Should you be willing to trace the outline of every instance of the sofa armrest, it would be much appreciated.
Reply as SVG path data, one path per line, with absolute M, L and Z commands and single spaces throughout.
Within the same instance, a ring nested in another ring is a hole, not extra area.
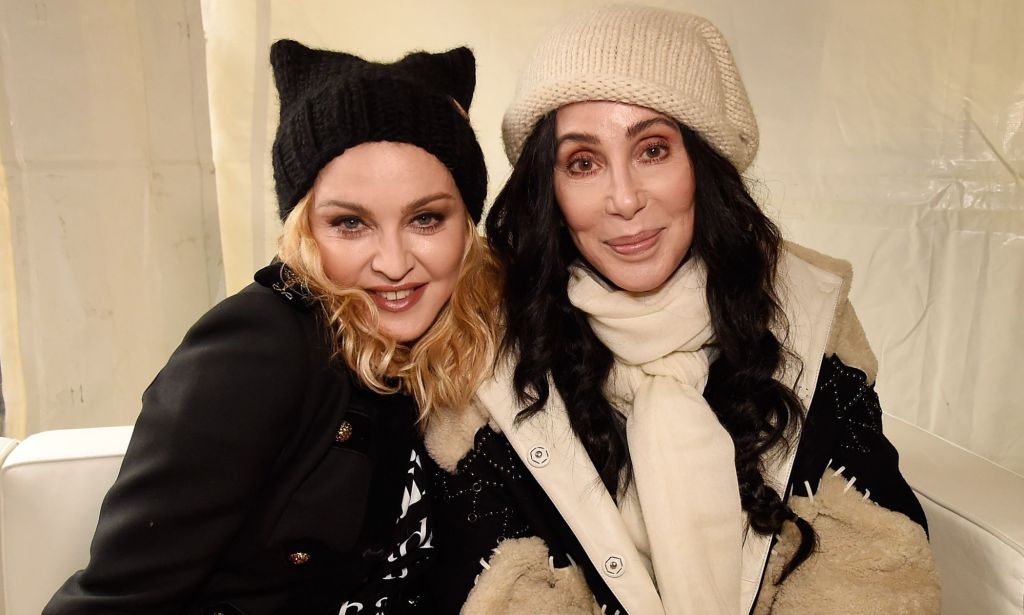
M 88 563 L 90 545 L 97 521 L 101 502 L 115 478 L 132 432 L 132 426 L 83 429 L 56 430 L 31 435 L 13 449 L 0 467 L 0 579 L 3 583 L 3 604 L 6 615 L 38 614 L 57 588 L 73 573 Z
M 886 414 L 884 421 L 885 433 L 899 451 L 901 471 L 918 496 L 928 518 L 931 542 L 942 586 L 943 613 L 1024 614 L 1024 477 L 994 464 L 979 456 L 901 419 Z

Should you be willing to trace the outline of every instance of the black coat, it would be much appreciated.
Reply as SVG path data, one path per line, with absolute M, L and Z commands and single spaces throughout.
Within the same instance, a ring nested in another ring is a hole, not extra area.
M 316 312 L 292 294 L 253 284 L 211 309 L 194 325 L 143 396 L 143 407 L 118 477 L 103 503 L 87 568 L 70 577 L 44 610 L 45 615 L 101 613 L 334 613 L 379 567 L 391 544 L 411 451 L 417 439 L 414 402 L 404 395 L 378 396 L 359 386 L 350 372 L 333 360 Z M 351 436 L 341 443 L 335 439 L 344 420 L 352 426 Z

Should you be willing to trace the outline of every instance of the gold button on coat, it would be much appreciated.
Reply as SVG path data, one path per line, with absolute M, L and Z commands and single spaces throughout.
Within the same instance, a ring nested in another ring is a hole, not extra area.
M 342 421 L 335 436 L 335 441 L 341 443 L 350 439 L 353 432 L 353 425 L 347 421 Z
M 297 566 L 305 564 L 310 560 L 310 554 L 303 552 L 293 552 L 288 557 L 290 563 Z

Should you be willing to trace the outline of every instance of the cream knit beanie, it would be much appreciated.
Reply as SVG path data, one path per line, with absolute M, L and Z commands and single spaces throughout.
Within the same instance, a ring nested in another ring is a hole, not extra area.
M 539 44 L 521 76 L 515 99 L 505 113 L 502 129 L 506 154 L 514 166 L 532 129 L 545 114 L 566 104 L 590 100 L 613 101 L 648 107 L 665 114 L 692 128 L 742 172 L 752 162 L 758 147 L 758 130 L 751 106 L 726 41 L 714 25 L 699 16 L 646 6 L 612 5 L 570 17 L 551 30 Z

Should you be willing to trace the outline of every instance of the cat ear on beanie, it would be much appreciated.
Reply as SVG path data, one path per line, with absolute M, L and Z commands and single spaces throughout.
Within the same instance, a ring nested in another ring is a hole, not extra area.
M 473 52 L 468 47 L 460 47 L 442 53 L 434 54 L 420 52 L 411 54 L 398 63 L 404 71 L 408 71 L 411 78 L 439 91 L 455 100 L 464 111 L 468 112 L 473 98 L 476 82 L 476 64 Z
M 452 50 L 442 55 L 448 65 L 451 78 L 449 93 L 460 105 L 464 111 L 468 112 L 473 99 L 476 82 L 476 64 L 474 55 L 471 50 L 465 47 L 461 47 Z
M 270 49 L 270 60 L 277 89 L 283 107 L 323 81 L 326 75 L 342 76 L 347 73 L 363 70 L 371 63 L 356 56 L 341 52 L 334 52 L 310 48 L 296 41 L 288 39 L 282 39 L 274 42 Z

